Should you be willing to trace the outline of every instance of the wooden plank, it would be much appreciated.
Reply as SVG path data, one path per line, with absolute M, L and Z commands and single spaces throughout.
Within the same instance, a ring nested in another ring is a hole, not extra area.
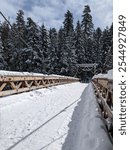
M 41 80 L 43 86 L 44 84 L 45 86 L 45 81 L 43 80 Z
M 29 84 L 30 88 L 31 87 L 34 81 L 31 81 Z
M 17 89 L 19 89 L 22 84 L 22 82 L 21 82 L 17 85 Z
M 39 86 L 38 82 L 36 81 L 38 80 L 34 80 L 35 85 L 38 86 Z
M 106 101 L 108 101 L 104 98 L 103 98 L 101 94 L 95 84 L 93 82 L 93 84 L 95 88 L 99 98 L 101 99 L 103 106 L 104 109 L 107 113 L 110 118 L 113 118 L 113 114 L 111 110 Z
M 10 76 L 11 77 L 7 76 L 9 77 L 0 77 L 0 82 L 4 82 L 17 81 L 23 81 L 27 80 L 25 81 L 30 80 L 41 80 L 45 78 L 43 77 L 25 77 L 13 76 L 14 77 Z
M 79 81 L 79 79 L 75 78 L 71 78 L 73 79 L 66 77 L 61 77 L 55 76 L 57 77 L 53 76 L 43 76 L 45 77 L 40 76 L 36 77 L 37 76 L 0 76 L 0 82 L 5 82 L 14 81 L 18 81 L 33 80 L 41 80 L 45 79 L 50 80 L 54 79 L 55 80 L 60 79 L 58 80 L 64 79 L 68 80 L 69 79 L 75 81 Z
M 30 86 L 27 81 L 24 81 L 24 82 L 27 88 L 28 87 L 29 89 Z
M 113 81 L 106 78 L 95 78 L 97 79 L 92 79 L 92 80 L 95 84 L 99 84 L 107 89 L 112 93 L 113 89 Z
M 62 84 L 66 84 L 66 82 L 60 82 L 62 83 L 57 83 L 53 85 L 54 84 L 40 85 L 39 87 L 37 86 L 28 87 L 24 88 L 16 89 L 11 90 L 3 91 L 0 92 L 0 97 L 11 95 L 13 94 L 25 92 L 38 89 L 46 87 L 58 85 Z
M 42 81 L 40 80 L 38 83 L 38 85 L 41 85 Z
M 15 86 L 14 82 L 9 82 L 11 86 L 12 89 L 17 89 L 16 84 Z
M 0 88 L 0 91 L 2 91 L 6 85 L 8 83 L 3 83 Z

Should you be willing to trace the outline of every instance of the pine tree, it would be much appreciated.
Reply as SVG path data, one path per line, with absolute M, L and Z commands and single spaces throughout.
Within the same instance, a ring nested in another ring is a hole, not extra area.
M 86 5 L 84 8 L 83 14 L 82 17 L 83 17 L 82 24 L 81 23 L 83 31 L 86 37 L 87 38 L 91 37 L 93 32 L 93 28 L 92 17 L 90 13 L 91 13 L 91 9 L 90 9 L 89 5 Z
M 19 56 L 19 50 L 17 46 L 18 46 L 17 41 L 18 37 L 17 39 L 16 26 L 16 25 L 17 24 L 13 23 L 12 27 L 9 31 L 7 42 L 7 48 L 5 52 L 4 50 L 4 52 L 6 56 L 6 57 L 5 59 L 8 65 L 8 70 L 17 71 L 19 71 L 20 67 L 19 62 L 19 58 L 18 60 Z
M 83 45 L 85 52 L 86 63 L 92 63 L 93 61 L 92 55 L 93 51 L 93 30 L 94 30 L 93 28 L 92 17 L 90 13 L 91 13 L 91 10 L 89 6 L 87 4 L 84 9 L 82 17 L 83 17 L 82 23 L 81 23 L 83 35 Z
M 58 46 L 58 41 L 57 32 L 55 28 L 51 28 L 53 29 L 50 29 L 49 34 L 50 43 L 49 44 L 48 59 L 48 73 L 54 74 L 55 72 L 55 74 L 58 73 L 57 67 L 58 61 L 59 61 L 57 56 Z
M 6 63 L 4 59 L 4 55 L 3 57 L 4 53 L 2 44 L 1 35 L 1 30 L 0 32 L 0 70 L 2 70 L 6 69 Z
M 42 46 L 40 38 L 40 32 L 36 24 L 31 18 L 27 18 L 27 23 L 26 28 L 27 34 L 26 38 L 27 38 L 28 50 L 26 49 L 24 50 L 27 50 L 27 53 L 31 54 L 29 55 L 27 60 L 25 62 L 27 66 L 29 66 L 28 70 L 30 71 L 37 72 L 42 72 L 42 68 L 44 68 L 40 65 L 44 64 L 41 62 L 43 62 L 42 47 Z
M 17 14 L 16 21 L 16 27 L 15 32 L 16 30 L 16 34 L 18 37 L 17 38 L 17 42 L 18 46 L 17 46 L 19 49 L 24 48 L 26 47 L 25 43 L 22 42 L 20 38 L 25 39 L 25 25 L 24 16 L 24 12 L 21 10 L 19 10 Z
M 24 16 L 24 12 L 21 10 L 20 9 L 17 13 L 15 26 L 13 30 L 13 34 L 15 34 L 15 39 L 16 39 L 14 44 L 15 48 L 13 48 L 14 58 L 17 62 L 16 61 L 17 66 L 14 67 L 14 69 L 20 71 L 24 71 L 23 67 L 24 65 L 24 63 L 22 59 L 22 55 L 23 49 L 25 49 L 27 46 L 26 42 L 24 42 L 25 40 L 25 25 Z
M 65 15 L 65 19 L 63 23 L 64 25 L 64 29 L 66 36 L 70 36 L 73 32 L 74 31 L 73 22 L 73 17 L 72 13 L 68 10 L 66 14 Z
M 59 63 L 57 65 L 59 66 L 57 66 L 59 69 L 59 74 L 64 75 L 68 74 L 67 73 L 67 69 L 66 71 L 67 65 L 67 55 L 65 45 L 65 33 L 63 28 L 60 28 L 59 32 L 58 33 L 58 49 L 57 56 L 59 60 Z
M 9 32 L 10 30 L 8 24 L 5 22 L 4 21 L 1 25 L 1 37 L 3 48 L 6 52 L 7 48 L 7 42 L 8 44 L 7 40 L 8 42 Z
M 5 22 L 3 22 L 0 27 L 0 31 L 1 37 L 0 36 L 1 40 L 1 51 L 2 55 L 1 53 L 2 57 L 1 55 L 2 58 L 0 59 L 4 60 L 5 63 L 3 63 L 7 65 L 4 65 L 4 69 L 7 70 L 8 70 L 8 64 L 7 66 L 9 54 L 8 53 L 8 46 L 7 48 L 8 43 L 9 29 L 10 31 L 8 24 Z
M 42 73 L 46 73 L 47 65 L 48 54 L 49 46 L 49 37 L 48 32 L 45 27 L 43 23 L 42 26 L 40 28 L 40 33 L 41 47 L 41 51 L 43 59 L 42 64 L 41 68 L 42 66 Z
M 112 48 L 113 50 L 112 41 L 113 41 L 112 38 L 112 29 L 113 31 L 112 26 L 110 30 L 107 26 L 106 29 L 104 29 L 101 39 L 101 54 L 100 63 L 99 63 L 102 69 L 102 72 L 105 73 L 111 68 L 112 68 L 112 55 L 113 57 L 112 50 L 113 52 Z
M 102 30 L 98 27 L 94 33 L 94 37 L 93 48 L 93 58 L 95 63 L 99 64 L 101 51 L 101 40 L 102 34 Z
M 63 54 L 62 58 L 63 56 L 63 64 L 64 64 L 67 75 L 69 75 L 73 76 L 75 72 L 76 57 L 75 52 L 76 51 L 75 44 L 74 32 L 73 25 L 73 16 L 71 12 L 70 11 L 67 11 L 66 15 L 65 13 L 65 19 L 63 23 L 64 25 L 65 40 L 64 43 L 65 43 L 64 47 L 62 55 Z
M 77 62 L 78 64 L 85 63 L 85 53 L 83 45 L 83 37 L 80 23 L 78 20 L 77 25 L 75 31 L 75 42 L 76 52 Z
M 106 60 L 106 65 L 108 70 L 112 69 L 113 67 L 113 22 L 109 30 L 109 49 L 108 54 Z
M 47 56 L 48 46 L 49 42 L 48 44 L 49 40 L 49 36 L 47 31 L 44 25 L 43 23 L 40 29 L 41 34 L 40 35 L 42 48 L 42 52 L 46 60 Z

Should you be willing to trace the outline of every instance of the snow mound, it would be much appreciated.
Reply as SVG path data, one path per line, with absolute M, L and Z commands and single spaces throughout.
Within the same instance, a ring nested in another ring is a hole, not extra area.
M 113 69 L 110 70 L 106 73 L 108 74 L 101 74 L 95 75 L 94 74 L 93 79 L 96 78 L 103 78 L 111 80 L 113 80 Z
M 113 80 L 113 69 L 112 69 L 108 71 L 107 76 L 108 79 Z
M 67 137 L 63 146 L 62 150 L 112 150 L 112 144 L 107 133 L 105 125 L 103 121 L 103 119 L 100 113 L 98 105 L 95 97 L 93 88 L 91 82 L 86 88 L 83 93 L 81 97 L 81 101 L 79 102 L 77 107 L 76 107 L 72 117 L 72 120 L 69 125 L 69 133 Z
M 96 74 L 98 75 L 94 75 L 93 78 L 93 79 L 96 78 L 107 78 L 107 74 Z

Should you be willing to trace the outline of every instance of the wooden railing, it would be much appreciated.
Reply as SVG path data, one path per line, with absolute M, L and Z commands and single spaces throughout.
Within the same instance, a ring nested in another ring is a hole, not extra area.
M 103 112 L 105 116 L 106 117 L 113 118 L 113 112 L 112 114 L 113 106 L 113 80 L 112 80 L 105 78 L 95 78 L 97 79 L 93 79 L 92 81 L 95 89 L 96 95 L 99 101 L 99 103 L 101 106 Z
M 7 75 L 1 76 L 0 74 L 0 97 L 9 95 L 22 92 L 28 91 L 36 89 L 38 89 L 46 87 L 58 85 L 67 83 L 76 82 L 80 80 L 77 78 L 62 76 L 48 75 L 50 76 L 39 75 L 41 76 L 33 75 Z
M 93 87 L 94 85 L 95 92 L 99 106 L 100 106 L 102 115 L 106 121 L 106 126 L 111 139 L 112 141 L 113 133 L 113 80 L 112 80 L 105 78 L 94 78 L 93 80 L 92 78 Z

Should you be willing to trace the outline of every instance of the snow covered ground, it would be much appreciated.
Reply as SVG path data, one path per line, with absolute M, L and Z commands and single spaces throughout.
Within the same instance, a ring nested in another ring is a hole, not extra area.
M 81 100 L 82 93 L 87 85 L 79 83 L 74 83 L 52 87 L 46 89 L 42 89 L 11 96 L 0 98 L 0 150 L 43 150 L 41 149 L 48 150 L 61 150 L 66 137 L 68 133 L 68 125 L 71 120 L 72 115 L 77 102 Z
M 96 101 L 92 85 L 91 82 L 87 87 L 87 84 L 79 83 L 72 83 L 48 88 L 24 93 L 16 95 L 0 98 L 0 150 L 62 150 L 112 150 L 112 145 L 107 134 L 107 132 L 98 108 L 98 105 Z

